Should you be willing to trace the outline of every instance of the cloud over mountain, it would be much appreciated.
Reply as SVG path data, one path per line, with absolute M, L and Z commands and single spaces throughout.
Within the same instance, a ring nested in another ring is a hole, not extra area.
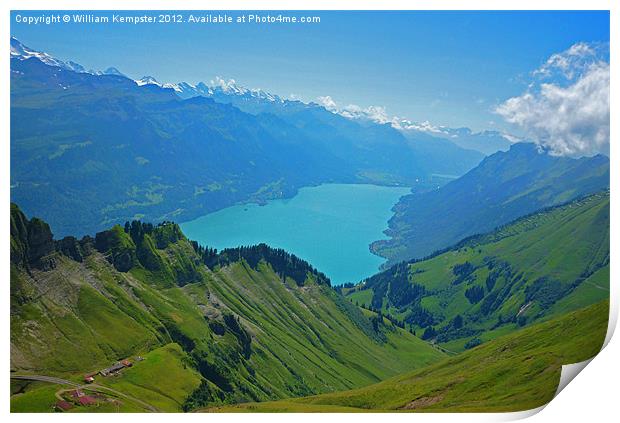
M 351 104 L 340 107 L 330 95 L 317 97 L 317 102 L 331 112 L 341 115 L 350 119 L 361 120 L 365 120 L 381 124 L 389 124 L 396 129 L 401 130 L 416 130 L 426 132 L 431 132 L 447 134 L 440 126 L 433 126 L 427 121 L 420 123 L 416 123 L 404 118 L 396 116 L 390 116 L 387 111 L 386 107 L 372 105 L 367 107 L 363 107 L 355 104 Z
M 475 132 L 468 128 L 452 128 L 441 125 L 435 125 L 427 120 L 420 122 L 413 121 L 409 119 L 389 114 L 386 107 L 372 105 L 367 107 L 351 104 L 341 107 L 330 95 L 317 97 L 317 103 L 329 111 L 352 120 L 371 122 L 390 126 L 399 131 L 408 138 L 432 140 L 438 138 L 447 139 L 458 146 L 466 149 L 475 150 L 487 155 L 502 150 L 507 150 L 512 143 L 521 141 L 521 138 L 497 131 L 487 131 Z
M 541 67 L 532 73 L 534 80 L 522 95 L 508 99 L 494 110 L 507 121 L 522 129 L 532 140 L 555 155 L 578 156 L 601 153 L 609 155 L 610 141 L 610 104 L 609 99 L 610 69 L 601 46 L 582 43 L 577 43 L 564 52 L 552 55 Z

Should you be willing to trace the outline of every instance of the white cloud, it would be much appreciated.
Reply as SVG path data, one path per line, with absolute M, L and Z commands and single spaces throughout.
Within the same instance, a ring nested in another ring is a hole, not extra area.
M 565 80 L 556 79 L 552 82 L 534 82 L 524 94 L 508 99 L 494 110 L 507 121 L 521 128 L 532 140 L 556 155 L 582 156 L 600 153 L 609 154 L 610 130 L 610 106 L 609 102 L 610 66 L 606 61 L 598 58 L 594 48 L 584 43 L 578 43 L 562 53 L 554 54 L 534 75 L 549 77 L 555 72 L 561 72 Z
M 508 133 L 502 132 L 501 135 L 505 138 L 512 143 L 515 143 L 523 141 L 523 139 L 521 138 Z
M 339 107 L 336 101 L 330 96 L 322 96 L 317 98 L 317 102 L 331 112 L 353 120 L 357 120 L 368 121 L 380 124 L 388 124 L 397 130 L 407 132 L 423 132 L 435 136 L 446 138 L 457 138 L 463 135 L 462 130 L 451 129 L 445 126 L 439 125 L 434 125 L 427 120 L 420 122 L 415 122 L 408 119 L 388 114 L 387 109 L 382 106 L 373 106 L 363 107 L 354 104 L 350 104 L 344 107 Z M 510 141 L 515 142 L 521 139 L 502 133 L 501 135 Z M 468 129 L 466 135 L 478 135 Z
M 210 81 L 210 85 L 216 88 L 220 88 L 223 92 L 228 93 L 236 93 L 241 94 L 250 90 L 244 88 L 239 86 L 234 79 L 229 79 L 227 80 L 219 76 L 216 76 L 215 79 Z
M 389 123 L 395 118 L 389 118 L 385 107 L 379 106 L 371 106 L 364 108 L 354 104 L 350 104 L 344 107 L 339 107 L 338 105 L 332 97 L 328 95 L 329 96 L 321 96 L 317 97 L 317 103 L 334 113 L 339 114 L 350 119 L 355 119 L 370 120 L 379 123 Z
M 450 134 L 446 127 L 442 126 L 436 126 L 432 124 L 427 120 L 419 123 L 413 122 L 405 119 L 401 119 L 398 123 L 397 129 L 408 130 L 412 130 L 424 132 L 437 134 L 450 135 Z
M 341 109 L 340 114 L 346 117 L 353 119 L 366 119 L 382 124 L 391 123 L 392 119 L 388 115 L 385 107 L 379 106 L 370 106 L 366 108 L 361 107 L 353 104 L 351 104 Z
M 569 80 L 572 80 L 583 75 L 583 72 L 587 70 L 594 61 L 598 61 L 601 54 L 601 45 L 591 44 L 580 42 L 573 45 L 568 49 L 560 53 L 556 53 L 550 56 L 546 62 L 539 68 L 532 73 L 535 76 L 544 78 L 546 77 L 561 76 Z
M 389 124 L 396 129 L 401 130 L 414 130 L 426 132 L 441 133 L 446 133 L 443 127 L 438 127 L 433 125 L 427 121 L 420 123 L 416 123 L 404 118 L 389 115 L 386 108 L 382 106 L 374 106 L 362 107 L 358 105 L 350 104 L 340 108 L 331 96 L 321 96 L 317 98 L 317 102 L 331 112 L 339 114 L 350 119 L 359 120 L 366 120 L 381 124 Z

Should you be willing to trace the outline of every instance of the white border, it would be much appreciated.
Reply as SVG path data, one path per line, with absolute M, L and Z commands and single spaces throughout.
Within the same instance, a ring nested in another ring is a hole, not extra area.
M 360 0 L 354 1 L 332 0 L 298 1 L 291 5 L 291 0 L 223 0 L 207 1 L 187 0 L 182 3 L 162 0 L 106 0 L 92 0 L 87 2 L 75 0 L 3 0 L 0 6 L 3 12 L 0 22 L 0 37 L 7 41 L 10 35 L 9 10 L 47 9 L 68 10 L 139 10 L 143 9 L 160 10 L 172 9 L 181 10 L 405 10 L 611 10 L 611 52 L 612 90 L 611 139 L 615 138 L 616 122 L 620 122 L 618 110 L 613 106 L 617 96 L 615 80 L 618 75 L 616 64 L 620 31 L 618 13 L 620 2 L 609 0 L 421 0 L 414 1 L 392 0 Z M 532 417 L 532 421 L 581 421 L 595 419 L 606 421 L 618 413 L 617 391 L 619 370 L 620 342 L 612 338 L 609 344 L 571 384 L 541 412 Z M 2 136 L 0 159 L 0 172 L 2 179 L 0 187 L 4 205 L 0 209 L 0 237 L 3 274 L 0 280 L 3 288 L 4 311 L 2 316 L 1 335 L 3 343 L 1 354 L 7 376 L 10 357 L 9 335 L 10 331 L 9 306 L 9 203 L 10 199 L 9 182 L 10 137 L 9 122 L 9 66 L 8 41 L 0 60 L 3 70 L 0 74 L 2 88 L 0 92 L 2 112 L 0 117 Z M 222 422 L 251 420 L 260 422 L 283 421 L 309 422 L 317 419 L 332 421 L 349 418 L 364 422 L 375 422 L 380 416 L 376 414 L 349 415 L 325 414 L 268 415 L 264 414 L 243 415 L 235 414 L 214 415 L 188 414 L 183 419 L 196 421 L 206 419 Z M 496 414 L 392 414 L 384 417 L 396 421 L 419 420 L 441 422 L 451 421 L 470 422 L 515 420 L 533 413 Z M 131 415 L 78 415 L 48 414 L 43 417 L 51 421 L 67 421 L 87 418 L 92 421 L 114 419 L 127 420 L 139 417 Z M 620 154 L 614 140 L 611 147 L 611 189 L 614 193 L 619 177 L 616 157 Z M 608 342 L 618 319 L 618 290 L 612 287 L 612 307 Z M 8 376 L 0 391 L 0 403 L 3 414 L 9 414 L 9 388 Z M 620 239 L 617 225 L 611 224 L 611 250 L 613 255 Z M 11 414 L 12 421 L 28 421 L 37 417 L 25 414 Z M 148 415 L 147 419 L 157 422 L 169 421 L 171 415 Z M 611 281 L 614 286 L 620 274 L 614 260 L 611 269 Z M 611 195 L 611 210 L 616 211 L 618 202 L 616 195 Z

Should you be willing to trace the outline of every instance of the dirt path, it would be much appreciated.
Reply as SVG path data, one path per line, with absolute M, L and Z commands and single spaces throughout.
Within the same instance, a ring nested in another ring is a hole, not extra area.
M 585 283 L 589 284 L 597 288 L 605 291 L 609 291 L 609 289 L 605 287 L 603 287 L 595 283 L 590 281 L 586 281 Z
M 127 399 L 134 402 L 138 403 L 149 411 L 154 412 L 160 412 L 160 410 L 153 406 L 145 402 L 134 397 L 132 397 L 117 390 L 104 386 L 96 384 L 91 384 L 89 385 L 83 385 L 82 388 L 84 389 L 88 389 L 96 391 L 106 391 Z
M 75 389 L 88 390 L 103 393 L 102 391 L 108 392 L 136 403 L 139 404 L 147 410 L 153 412 L 160 412 L 157 408 L 139 399 L 130 396 L 112 388 L 96 384 L 91 384 L 85 385 L 64 379 L 49 376 L 39 375 L 11 375 L 11 379 L 22 380 L 29 380 L 45 382 L 55 384 L 72 386 Z M 68 391 L 70 389 L 61 389 L 56 392 L 56 398 L 60 400 L 62 399 L 61 393 Z
M 438 344 L 434 343 L 431 343 L 429 344 L 442 352 L 443 352 L 449 355 L 458 355 L 458 353 L 447 349 L 443 347 Z
M 71 381 L 55 377 L 39 375 L 11 375 L 10 379 L 25 380 L 29 380 L 45 382 L 56 384 L 73 386 L 77 387 L 81 386 L 78 383 Z

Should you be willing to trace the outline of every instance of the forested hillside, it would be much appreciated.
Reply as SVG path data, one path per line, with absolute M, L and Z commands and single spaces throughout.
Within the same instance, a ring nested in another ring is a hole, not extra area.
M 95 372 L 121 359 L 143 356 L 147 359 L 115 378 L 97 377 L 97 384 L 132 393 L 134 398 L 161 410 L 176 411 L 215 404 L 276 399 L 346 389 L 365 385 L 437 361 L 445 354 L 388 321 L 367 316 L 331 288 L 328 279 L 302 260 L 264 245 L 217 252 L 188 241 L 175 223 L 164 222 L 155 226 L 135 221 L 78 240 L 72 236 L 55 241 L 47 224 L 38 218 L 29 219 L 13 204 L 11 212 L 11 375 L 45 375 L 80 381 L 84 374 Z M 27 412 L 54 400 L 54 389 L 34 384 L 13 396 L 15 408 Z M 123 410 L 134 411 L 137 404 L 121 398 Z M 175 386 L 172 399 L 162 386 Z
M 609 158 L 601 155 L 576 159 L 551 155 L 540 151 L 535 144 L 516 143 L 506 152 L 498 152 L 486 158 L 476 167 L 461 177 L 435 190 L 411 194 L 402 198 L 394 208 L 395 214 L 390 221 L 387 233 L 392 239 L 377 241 L 372 245 L 373 251 L 389 259 L 388 266 L 400 261 L 420 258 L 451 245 L 468 236 L 489 231 L 513 220 L 542 208 L 560 204 L 608 188 L 610 183 Z
M 609 210 L 609 192 L 606 191 L 528 215 L 486 234 L 468 238 L 425 259 L 400 263 L 370 278 L 356 286 L 344 290 L 353 302 L 380 311 L 405 324 L 424 339 L 433 340 L 451 351 L 461 351 L 536 322 L 609 298 L 610 217 Z

